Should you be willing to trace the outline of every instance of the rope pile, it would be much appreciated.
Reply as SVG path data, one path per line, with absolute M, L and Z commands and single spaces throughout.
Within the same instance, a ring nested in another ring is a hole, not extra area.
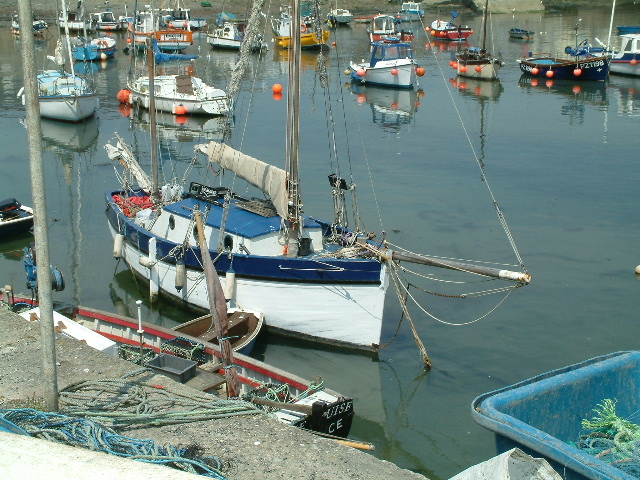
M 63 413 L 74 416 L 92 419 L 120 430 L 141 425 L 152 426 L 174 425 L 244 415 L 260 414 L 264 413 L 251 403 L 238 400 L 224 400 L 209 394 L 197 392 L 183 393 L 166 386 L 145 384 L 126 381 L 122 379 L 110 379 L 87 381 L 71 385 L 60 391 L 59 397 Z M 142 369 L 126 376 L 130 376 L 150 370 Z
M 617 400 L 606 399 L 593 410 L 596 415 L 590 420 L 582 420 L 582 427 L 589 431 L 581 435 L 576 446 L 581 450 L 592 455 L 630 475 L 640 478 L 640 426 L 618 416 L 615 411 Z
M 1 409 L 0 416 L 4 419 L 20 427 L 30 435 L 37 438 L 114 455 L 140 461 L 167 466 L 188 472 L 222 480 L 226 478 L 220 472 L 220 461 L 214 457 L 208 457 L 196 458 L 190 449 L 181 449 L 171 446 L 158 446 L 154 441 L 122 436 L 112 429 L 104 426 L 94 421 L 82 418 L 76 418 L 56 413 L 42 412 L 32 409 Z

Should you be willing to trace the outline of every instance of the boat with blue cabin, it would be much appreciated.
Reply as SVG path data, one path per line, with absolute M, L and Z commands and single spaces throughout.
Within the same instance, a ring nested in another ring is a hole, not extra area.
M 350 75 L 352 80 L 362 83 L 380 86 L 404 88 L 417 88 L 417 75 L 424 75 L 424 69 L 420 68 L 415 60 L 411 44 L 389 37 L 385 40 L 372 43 L 372 49 L 369 61 L 360 63 L 350 62 Z

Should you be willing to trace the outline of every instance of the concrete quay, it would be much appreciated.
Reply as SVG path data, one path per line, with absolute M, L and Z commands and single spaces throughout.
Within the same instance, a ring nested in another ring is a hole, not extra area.
M 424 476 L 405 470 L 365 452 L 284 424 L 269 416 L 260 414 L 160 426 L 137 426 L 118 433 L 130 437 L 155 440 L 156 444 L 182 447 L 196 444 L 203 450 L 199 456 L 215 456 L 221 461 L 223 475 L 230 480 L 271 480 L 286 478 L 317 480 L 357 480 L 388 478 L 399 480 L 425 480 Z M 77 480 L 114 479 L 124 480 L 145 478 L 178 480 L 203 477 L 163 466 L 159 466 L 10 433 L 0 433 L 0 478 L 7 480 L 44 477 L 53 480 L 73 478 Z M 0 408 L 24 408 L 44 397 L 43 372 L 39 322 L 30 322 L 4 308 L 0 308 Z M 82 381 L 119 378 L 138 369 L 135 365 L 96 350 L 72 338 L 56 334 L 56 375 L 59 390 Z M 151 373 L 142 381 L 150 385 L 161 385 L 176 391 L 191 389 L 164 376 Z

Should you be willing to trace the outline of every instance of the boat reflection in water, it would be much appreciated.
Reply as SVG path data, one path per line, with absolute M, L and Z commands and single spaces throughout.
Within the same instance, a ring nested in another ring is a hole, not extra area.
M 425 44 L 425 48 L 427 51 L 431 50 L 444 51 L 456 52 L 467 48 L 471 46 L 470 42 L 464 41 L 459 41 L 453 42 L 434 39 L 429 39 L 429 41 Z
M 176 115 L 164 112 L 156 112 L 156 120 L 158 132 L 163 139 L 181 142 L 192 142 L 204 139 L 211 140 L 219 140 L 226 128 L 233 128 L 233 117 L 228 118 L 224 116 L 212 117 L 193 115 Z M 134 109 L 130 111 L 133 121 L 137 123 L 143 131 L 150 132 L 150 114 L 147 109 Z
M 480 101 L 497 101 L 504 89 L 504 88 L 499 81 L 491 81 L 469 78 L 451 78 L 449 81 L 453 87 L 457 89 L 459 93 L 466 96 L 470 96 L 479 100 Z
M 623 116 L 636 117 L 640 116 L 640 78 L 620 75 L 610 77 L 608 84 L 607 91 L 610 97 L 611 104 L 616 104 L 618 115 Z
M 373 123 L 379 125 L 384 129 L 399 130 L 401 125 L 410 123 L 415 113 L 420 106 L 420 100 L 424 95 L 424 91 L 420 89 L 416 91 L 412 89 L 399 89 L 382 87 L 378 87 L 370 85 L 365 86 L 353 81 L 348 84 L 352 94 L 356 96 L 358 104 L 362 105 L 367 104 L 371 107 L 373 119 Z
M 84 152 L 92 146 L 96 145 L 99 133 L 99 118 L 94 116 L 78 124 L 45 119 L 41 119 L 41 127 L 44 144 L 48 147 L 59 147 L 65 150 L 75 152 Z
M 519 82 L 519 86 L 532 92 L 547 93 L 564 97 L 568 99 L 561 107 L 561 114 L 569 117 L 571 125 L 575 122 L 582 123 L 586 112 L 585 105 L 601 106 L 607 104 L 607 82 L 595 81 L 584 81 L 577 84 L 573 81 L 569 80 L 533 78 L 528 75 L 521 75 Z

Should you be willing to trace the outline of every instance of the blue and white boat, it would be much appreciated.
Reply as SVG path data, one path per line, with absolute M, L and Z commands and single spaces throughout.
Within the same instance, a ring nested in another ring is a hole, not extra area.
M 640 25 L 627 25 L 623 26 L 618 26 L 616 27 L 618 32 L 618 34 L 636 34 L 640 33 Z
M 37 19 L 34 14 L 32 23 L 33 31 L 34 36 L 43 36 L 45 32 L 49 25 L 43 20 Z M 12 18 L 11 26 L 11 30 L 14 35 L 20 35 L 19 17 L 16 13 Z
M 372 52 L 368 61 L 356 62 L 350 62 L 350 75 L 352 80 L 362 83 L 380 86 L 404 88 L 417 88 L 418 83 L 417 78 L 419 74 L 424 74 L 424 70 L 419 67 L 414 57 L 411 45 L 388 36 L 387 40 L 372 43 Z
M 621 48 L 611 56 L 610 67 L 610 72 L 614 74 L 636 76 L 636 77 L 640 76 L 640 34 L 636 33 L 637 34 L 626 34 L 620 35 L 621 41 Z
M 299 50 L 290 56 L 291 70 L 287 119 L 285 168 L 279 168 L 233 148 L 226 142 L 213 141 L 195 146 L 196 156 L 224 175 L 219 177 L 225 183 L 213 186 L 193 181 L 185 188 L 172 182 L 160 187 L 156 169 L 148 176 L 121 137 L 106 145 L 108 156 L 126 169 L 122 178 L 129 177 L 125 186 L 108 191 L 104 197 L 109 230 L 114 240 L 113 256 L 123 260 L 132 272 L 149 284 L 151 299 L 162 295 L 189 309 L 204 311 L 210 309 L 202 258 L 210 256 L 223 286 L 225 299 L 232 305 L 248 305 L 264 314 L 269 330 L 317 342 L 365 351 L 378 351 L 381 342 L 385 295 L 391 279 L 398 290 L 397 262 L 403 261 L 472 272 L 522 283 L 530 282 L 529 274 L 468 265 L 445 259 L 432 259 L 409 252 L 389 249 L 384 237 L 360 228 L 349 228 L 346 212 L 347 195 L 355 186 L 335 172 L 328 177 L 334 216 L 329 220 L 322 220 L 303 212 L 299 158 L 300 84 L 301 69 L 294 66 Z M 292 31 L 300 31 L 299 2 L 292 4 Z M 407 43 L 391 44 L 406 50 Z M 202 223 L 204 235 L 195 234 Z M 299 37 L 294 36 L 294 41 L 300 49 Z M 411 57 L 410 69 L 416 68 Z
M 103 12 L 93 13 L 90 18 L 90 24 L 93 29 L 100 31 L 119 31 L 126 30 L 128 26 L 128 22 L 126 18 L 122 17 L 116 19 L 114 14 L 111 10 L 107 10 Z
M 116 40 L 109 36 L 101 36 L 103 37 L 95 38 L 90 40 L 82 39 L 80 44 L 72 47 L 72 54 L 75 60 L 80 61 L 103 61 L 114 57 L 117 50 L 116 45 Z
M 403 2 L 401 8 L 396 16 L 403 22 L 412 22 L 416 21 L 420 22 L 424 15 L 424 11 L 421 3 L 417 2 Z
M 0 201 L 0 239 L 20 233 L 28 231 L 33 225 L 34 220 L 33 215 L 33 210 L 29 207 L 23 205 L 13 197 Z

